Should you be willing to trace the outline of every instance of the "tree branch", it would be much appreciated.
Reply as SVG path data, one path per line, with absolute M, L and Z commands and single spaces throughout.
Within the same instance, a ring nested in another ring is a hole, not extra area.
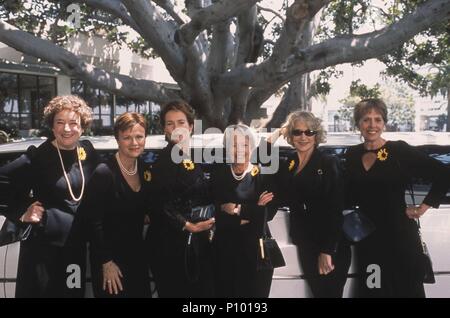
M 207 7 L 197 11 L 192 17 L 192 20 L 188 23 L 182 26 L 176 33 L 175 41 L 180 45 L 184 47 L 190 46 L 201 32 L 209 26 L 225 21 L 228 19 L 249 8 L 261 0 L 248 0 L 244 1 L 240 0 L 220 0 L 215 3 Z
M 122 22 L 133 28 L 136 32 L 140 33 L 140 28 L 132 18 L 127 11 L 126 7 L 124 6 L 120 0 L 74 0 L 73 2 L 84 3 L 89 6 L 96 9 L 109 13 L 116 17 L 121 18 Z
M 191 18 L 199 11 L 205 7 L 211 5 L 211 1 L 214 1 L 212 0 L 185 0 L 185 6 L 187 13 L 187 15 Z
M 224 22 L 216 24 L 212 27 L 212 35 L 210 52 L 208 58 L 208 68 L 209 72 L 213 77 L 218 75 L 224 73 L 229 65 L 230 58 L 232 58 L 233 54 L 233 40 L 232 35 L 230 31 L 230 27 L 231 19 Z
M 287 9 L 286 20 L 282 32 L 273 49 L 272 55 L 270 58 L 274 68 L 279 68 L 285 66 L 286 59 L 291 55 L 298 42 L 300 34 L 306 26 L 308 22 L 312 20 L 318 11 L 331 1 L 329 0 L 297 0 Z
M 185 62 L 181 49 L 172 41 L 175 30 L 175 26 L 171 23 L 165 20 L 153 3 L 146 0 L 122 0 L 130 14 L 141 30 L 140 35 L 144 38 L 163 60 L 169 72 L 177 82 L 182 81 L 185 71 Z
M 285 19 L 281 14 L 276 11 L 266 7 L 262 7 L 261 5 L 257 5 L 257 8 L 262 11 L 266 11 L 271 13 L 273 14 L 280 19 L 281 19 L 283 23 L 285 23 Z
M 290 113 L 295 110 L 302 109 L 302 110 L 311 111 L 311 104 L 310 100 L 307 95 L 310 85 L 309 72 L 296 77 L 291 80 L 287 89 L 280 103 L 273 114 L 271 120 L 264 126 L 267 128 L 275 128 L 280 127 L 288 115 Z
M 233 94 L 242 86 L 261 87 L 285 83 L 295 76 L 304 73 L 343 63 L 361 61 L 382 55 L 394 49 L 420 32 L 436 24 L 446 21 L 450 12 L 449 0 L 430 0 L 417 7 L 415 11 L 397 22 L 378 31 L 349 37 L 337 37 L 296 52 L 289 58 L 284 70 L 274 70 L 268 59 L 260 64 L 246 64 L 236 68 L 218 78 L 215 89 L 219 89 L 225 94 Z
M 255 4 L 254 6 L 238 15 L 238 47 L 235 65 L 240 65 L 247 62 L 256 62 L 258 57 L 260 54 L 263 43 L 264 36 L 261 29 L 257 23 L 257 9 Z M 247 102 L 249 91 L 249 87 L 242 87 L 237 93 L 232 96 L 231 112 L 229 118 L 229 123 L 237 123 L 245 119 Z
M 154 2 L 163 9 L 180 25 L 182 25 L 190 21 L 190 18 L 183 13 L 178 10 L 170 0 L 151 0 Z
M 38 38 L 26 32 L 19 30 L 13 26 L 5 22 L 0 20 L 0 41 L 13 48 L 26 54 L 40 58 L 57 66 L 67 75 L 76 77 L 85 81 L 90 85 L 129 97 L 150 100 L 159 103 L 163 103 L 180 96 L 172 90 L 167 89 L 159 83 L 147 80 L 138 80 L 124 75 L 111 73 L 96 67 L 84 61 L 72 53 L 54 44 L 49 41 Z

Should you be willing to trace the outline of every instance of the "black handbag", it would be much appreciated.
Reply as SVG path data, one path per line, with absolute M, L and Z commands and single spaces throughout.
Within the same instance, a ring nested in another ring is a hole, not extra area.
M 197 206 L 192 208 L 190 213 L 189 220 L 194 223 L 209 220 L 209 219 L 214 217 L 215 213 L 215 209 L 214 205 L 210 204 L 212 205 L 201 206 Z
M 423 240 L 420 228 L 421 228 L 419 219 L 417 222 L 417 229 L 420 241 L 421 252 L 419 260 L 420 264 L 423 274 L 422 282 L 428 284 L 435 284 L 435 279 L 431 256 L 430 255 L 426 244 Z M 410 195 L 413 205 L 416 206 L 414 191 L 412 184 L 408 184 L 408 191 Z
M 432 263 L 431 257 L 428 250 L 426 243 L 422 240 L 422 237 L 420 229 L 420 223 L 418 220 L 418 229 L 421 247 L 422 248 L 420 258 L 420 265 L 422 266 L 423 274 L 423 283 L 430 284 L 434 284 L 435 282 L 435 278 Z
M 27 239 L 31 231 L 32 226 L 31 224 L 25 225 L 18 225 L 6 218 L 0 231 L 0 246 L 8 245 L 19 241 L 23 241 Z
M 360 241 L 364 239 L 374 232 L 376 228 L 373 222 L 356 206 L 353 210 L 344 210 L 343 212 L 344 216 L 343 221 L 343 231 L 346 238 L 350 241 L 355 243 Z
M 282 267 L 286 265 L 282 252 L 277 243 L 276 240 L 268 235 L 267 224 L 267 207 L 264 207 L 264 213 L 263 236 L 259 240 L 257 263 L 257 270 L 271 270 L 275 268 Z

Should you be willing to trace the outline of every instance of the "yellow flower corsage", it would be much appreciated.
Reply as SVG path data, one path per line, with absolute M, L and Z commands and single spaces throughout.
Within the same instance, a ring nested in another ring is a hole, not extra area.
M 381 161 L 385 161 L 388 157 L 388 153 L 386 149 L 384 148 L 380 149 L 377 153 L 377 159 Z
M 189 159 L 184 159 L 183 162 L 184 168 L 189 171 L 194 169 L 195 168 L 195 164 Z
M 78 156 L 79 160 L 84 161 L 86 159 L 87 155 L 85 149 L 83 147 L 79 147 L 77 148 Z
M 288 167 L 288 170 L 291 171 L 294 169 L 295 164 L 295 160 L 291 160 Z
M 251 171 L 251 176 L 253 176 L 253 177 L 257 175 L 259 172 L 259 168 L 257 166 L 253 166 L 252 170 Z
M 150 182 L 152 177 L 151 174 L 152 173 L 148 170 L 147 170 L 145 171 L 144 172 L 143 177 L 146 182 Z

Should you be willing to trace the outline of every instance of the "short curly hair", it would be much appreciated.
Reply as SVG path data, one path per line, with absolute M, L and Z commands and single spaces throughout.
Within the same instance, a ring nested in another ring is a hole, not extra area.
M 57 96 L 50 100 L 44 110 L 44 120 L 50 129 L 53 127 L 55 115 L 60 112 L 64 110 L 74 111 L 76 113 L 80 116 L 81 124 L 81 128 L 85 129 L 89 127 L 91 123 L 93 118 L 92 114 L 92 110 L 83 99 L 77 96 L 73 95 L 65 95 L 61 96 Z
M 308 128 L 318 132 L 315 136 L 315 143 L 316 147 L 321 143 L 326 142 L 326 133 L 321 123 L 321 119 L 314 116 L 311 112 L 301 111 L 295 111 L 288 115 L 286 122 L 281 126 L 286 128 L 284 135 L 288 143 L 293 146 L 293 137 L 292 132 L 294 128 L 297 121 L 301 121 L 305 123 Z

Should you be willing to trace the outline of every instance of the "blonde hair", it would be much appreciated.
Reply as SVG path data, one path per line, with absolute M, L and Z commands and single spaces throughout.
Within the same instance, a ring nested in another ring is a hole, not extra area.
M 317 133 L 315 136 L 315 143 L 317 147 L 319 143 L 324 143 L 326 140 L 326 133 L 321 123 L 322 121 L 310 112 L 302 111 L 295 111 L 288 115 L 286 122 L 281 126 L 286 128 L 284 134 L 284 136 L 289 144 L 293 146 L 293 137 L 292 132 L 295 128 L 296 121 L 301 121 L 306 124 L 307 127 L 312 130 L 317 131 Z

